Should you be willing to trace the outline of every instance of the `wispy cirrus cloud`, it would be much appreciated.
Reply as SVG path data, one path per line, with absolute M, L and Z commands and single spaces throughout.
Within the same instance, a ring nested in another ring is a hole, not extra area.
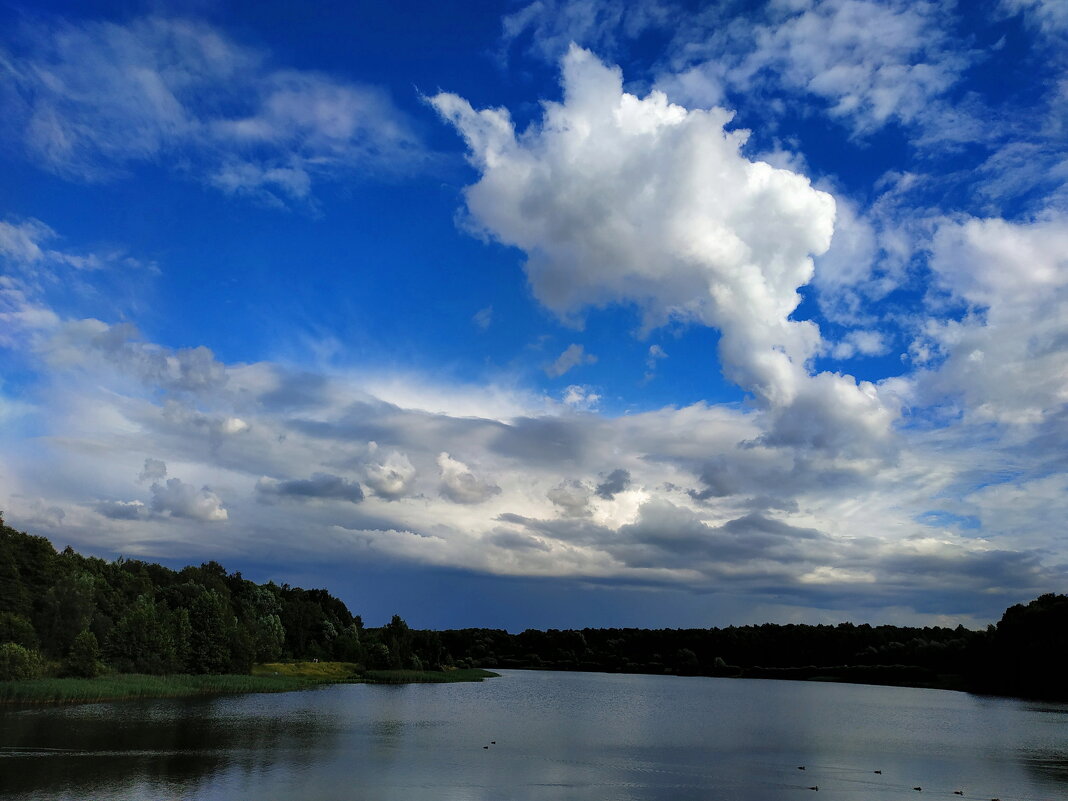
M 307 201 L 315 182 L 363 173 L 394 174 L 410 170 L 426 156 L 410 121 L 382 89 L 321 73 L 277 67 L 266 50 L 240 43 L 202 20 L 149 15 L 123 23 L 46 19 L 8 32 L 0 46 L 0 72 L 6 76 L 0 93 L 8 118 L 6 128 L 33 161 L 52 171 L 75 180 L 98 181 L 114 177 L 130 166 L 146 163 L 165 165 L 231 194 L 245 194 L 271 202 Z
M 678 102 L 702 107 L 729 106 L 748 97 L 765 106 L 794 107 L 810 114 L 812 101 L 860 137 L 891 123 L 931 125 L 948 110 L 938 102 L 977 58 L 952 33 L 954 4 L 935 0 L 921 2 L 862 0 L 773 0 L 756 4 L 717 4 L 696 11 L 679 3 L 656 0 L 624 4 L 606 0 L 559 2 L 539 0 L 504 18 L 502 41 L 506 49 L 519 39 L 529 40 L 527 52 L 555 63 L 573 42 L 610 57 L 635 38 L 652 32 L 669 40 L 661 57 L 657 85 Z M 939 136 L 967 136 L 957 115 L 956 132 L 943 126 Z

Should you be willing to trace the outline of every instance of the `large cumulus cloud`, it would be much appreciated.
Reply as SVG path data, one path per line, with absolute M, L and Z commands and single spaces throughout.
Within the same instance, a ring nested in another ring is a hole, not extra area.
M 847 376 L 826 374 L 813 379 L 806 367 L 822 345 L 816 325 L 792 317 L 800 301 L 797 290 L 813 278 L 813 256 L 828 250 L 834 226 L 835 199 L 813 188 L 806 177 L 742 155 L 747 132 L 727 129 L 732 114 L 722 109 L 686 110 L 655 90 L 643 99 L 623 91 L 621 70 L 603 65 L 593 54 L 574 45 L 562 61 L 564 101 L 546 103 L 543 120 L 518 134 L 506 109 L 477 110 L 457 95 L 440 93 L 429 101 L 464 137 L 480 179 L 465 190 L 466 207 L 474 224 L 501 241 L 527 253 L 526 272 L 536 298 L 564 319 L 576 319 L 585 307 L 619 303 L 637 303 L 646 329 L 672 321 L 693 322 L 720 329 L 719 358 L 724 373 L 772 412 L 767 443 L 813 447 L 881 447 L 893 415 L 870 384 L 859 386 Z M 847 436 L 833 435 L 845 426 Z

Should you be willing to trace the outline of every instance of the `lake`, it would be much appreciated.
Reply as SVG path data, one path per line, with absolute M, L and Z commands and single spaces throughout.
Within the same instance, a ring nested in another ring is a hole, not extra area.
M 1068 705 L 991 698 L 946 691 L 780 681 L 501 670 L 503 676 L 482 683 L 408 686 L 334 685 L 301 692 L 30 708 L 0 708 L 0 797 L 18 799 L 219 799 L 396 801 L 490 801 L 538 799 L 700 799 L 770 801 L 818 796 L 859 801 L 958 796 L 1011 801 L 1068 799 Z

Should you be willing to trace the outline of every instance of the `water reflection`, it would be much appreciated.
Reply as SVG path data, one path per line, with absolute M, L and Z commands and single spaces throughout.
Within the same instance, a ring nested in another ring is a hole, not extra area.
M 328 749 L 337 732 L 337 717 L 329 714 L 309 715 L 299 708 L 279 710 L 275 704 L 264 704 L 265 695 L 208 699 L 135 701 L 56 708 L 31 708 L 5 712 L 0 716 L 3 750 L 0 755 L 4 795 L 55 798 L 102 797 L 102 790 L 112 797 L 156 797 L 161 788 L 182 788 L 182 794 L 194 793 L 203 779 L 232 770 L 246 776 L 279 768 L 306 769 L 314 763 L 314 753 Z
M 853 801 L 912 798 L 914 785 L 948 798 L 963 787 L 969 797 L 1032 799 L 1068 797 L 1068 706 L 1031 704 L 935 691 L 786 682 L 507 671 L 504 677 L 481 684 L 392 687 L 336 686 L 303 693 L 188 701 L 164 701 L 0 712 L 0 772 L 4 797 L 44 799 L 86 798 L 128 799 L 179 798 L 206 801 L 234 798 L 448 801 L 587 799 L 766 801 L 808 797 L 811 785 Z

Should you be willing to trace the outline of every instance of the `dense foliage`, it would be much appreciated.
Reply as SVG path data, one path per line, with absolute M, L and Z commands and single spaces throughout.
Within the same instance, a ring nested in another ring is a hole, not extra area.
M 382 629 L 366 630 L 360 617 L 352 615 L 344 603 L 324 590 L 254 583 L 214 562 L 175 571 L 157 564 L 122 558 L 112 562 L 82 556 L 68 548 L 58 554 L 47 539 L 16 531 L 0 522 L 0 679 L 30 678 L 46 673 L 84 677 L 96 676 L 108 669 L 123 673 L 168 674 L 248 673 L 252 663 L 283 659 L 334 660 L 364 664 L 370 668 L 421 670 L 442 665 L 443 652 L 436 632 L 412 632 L 398 616 Z
M 979 632 L 963 628 L 878 626 L 843 623 L 836 625 L 764 625 L 701 629 L 639 629 L 527 630 L 516 636 L 500 630 L 468 629 L 440 632 L 441 643 L 459 664 L 487 668 L 527 667 L 575 670 L 764 678 L 825 679 L 870 683 L 941 687 L 1041 698 L 1068 699 L 1068 687 L 1061 673 L 1068 657 L 1068 596 L 1047 594 L 1029 603 L 1008 608 L 999 623 Z
M 529 630 L 514 635 L 502 630 L 468 629 L 438 632 L 413 630 L 397 615 L 383 628 L 369 629 L 328 591 L 253 583 L 213 562 L 176 571 L 155 564 L 121 558 L 113 562 L 81 556 L 69 548 L 58 554 L 47 539 L 15 531 L 0 521 L 0 679 L 30 678 L 49 672 L 90 678 L 107 670 L 128 673 L 248 673 L 252 664 L 288 659 L 355 662 L 369 669 L 423 671 L 455 666 L 461 668 L 513 667 L 693 675 L 836 679 L 863 682 L 954 687 L 1034 697 L 1068 698 L 1059 673 L 1068 655 L 1068 596 L 1050 594 L 1007 610 L 999 623 L 982 632 L 956 628 L 853 625 L 765 625 L 701 629 L 637 629 Z

